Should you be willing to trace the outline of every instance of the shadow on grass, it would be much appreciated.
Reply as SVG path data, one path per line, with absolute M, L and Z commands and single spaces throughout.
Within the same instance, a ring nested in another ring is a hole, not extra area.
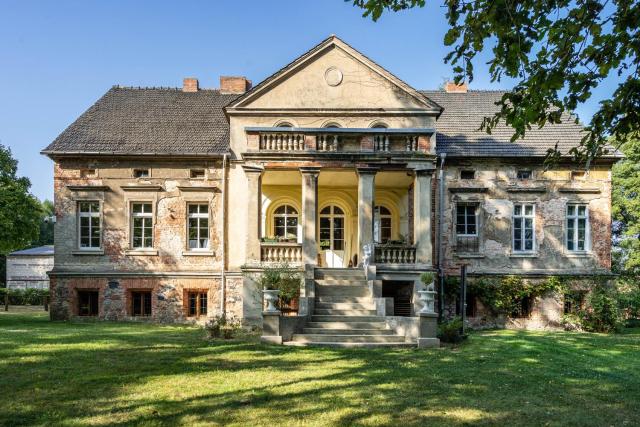
M 637 330 L 616 336 L 590 334 L 511 331 L 489 331 L 472 335 L 468 343 L 458 348 L 425 351 L 414 349 L 337 349 L 270 346 L 248 341 L 207 341 L 201 328 L 130 323 L 51 323 L 42 315 L 0 315 L 0 363 L 3 375 L 0 391 L 12 399 L 3 399 L 0 414 L 0 424 L 223 424 L 264 425 L 273 423 L 331 425 L 507 424 L 511 425 L 550 424 L 589 425 L 640 423 L 640 335 Z

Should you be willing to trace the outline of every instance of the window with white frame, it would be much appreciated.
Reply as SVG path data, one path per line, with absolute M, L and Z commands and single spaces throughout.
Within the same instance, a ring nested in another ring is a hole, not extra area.
M 153 247 L 153 216 L 152 203 L 148 202 L 142 203 L 132 203 L 131 208 L 131 233 L 132 239 L 131 244 L 133 249 L 148 249 Z
M 78 236 L 79 248 L 84 250 L 99 249 L 101 248 L 101 216 L 100 201 L 80 201 L 78 204 Z
M 190 250 L 204 250 L 209 248 L 209 205 L 204 203 L 202 204 L 188 204 L 188 246 Z
M 298 211 L 293 206 L 287 205 L 283 205 L 274 210 L 274 234 L 276 237 L 280 237 L 288 239 L 297 239 L 298 231 Z
M 524 203 L 514 204 L 513 217 L 513 252 L 530 252 L 534 251 L 535 237 L 535 208 L 534 204 Z
M 374 213 L 374 241 L 377 243 L 385 243 L 392 239 L 392 216 L 391 211 L 387 208 L 383 206 L 375 206 Z
M 589 242 L 588 215 L 588 209 L 586 205 L 582 204 L 572 204 L 567 206 L 567 231 L 566 246 L 568 251 L 587 251 Z
M 477 204 L 473 203 L 458 203 L 456 207 L 456 234 L 459 236 L 477 236 L 477 218 L 476 214 L 477 208 Z

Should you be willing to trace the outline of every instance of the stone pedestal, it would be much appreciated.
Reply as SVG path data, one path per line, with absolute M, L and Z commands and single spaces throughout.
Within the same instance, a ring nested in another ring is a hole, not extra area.
M 435 313 L 419 313 L 419 335 L 417 340 L 418 348 L 430 348 L 439 347 L 440 342 L 437 336 L 438 327 L 437 323 L 438 315 Z
M 260 339 L 262 342 L 274 344 L 282 344 L 283 340 L 280 330 L 280 317 L 281 313 L 278 311 L 276 312 L 263 312 L 263 333 Z

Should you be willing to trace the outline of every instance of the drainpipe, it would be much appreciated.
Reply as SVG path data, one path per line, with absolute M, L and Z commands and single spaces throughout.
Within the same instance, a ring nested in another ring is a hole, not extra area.
M 227 185 L 227 162 L 228 154 L 223 154 L 222 189 L 221 188 L 222 198 L 222 216 L 221 220 L 222 222 L 221 243 L 222 241 L 221 250 L 221 278 L 220 301 L 220 310 L 222 317 L 226 317 L 226 278 L 225 274 L 226 264 L 226 232 L 227 226 L 226 222 L 227 200 L 226 202 L 227 193 L 226 189 Z
M 438 246 L 438 265 L 439 287 L 439 321 L 442 322 L 444 318 L 444 279 L 443 262 L 444 250 L 442 242 L 442 237 L 444 233 L 443 227 L 444 209 L 444 166 L 446 157 L 446 153 L 441 154 L 440 168 L 438 173 L 439 195 L 439 205 L 438 203 L 439 216 L 437 240 Z

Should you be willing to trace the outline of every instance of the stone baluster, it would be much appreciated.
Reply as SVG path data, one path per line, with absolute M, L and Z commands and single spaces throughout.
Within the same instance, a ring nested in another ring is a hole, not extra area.
M 389 135 L 385 135 L 384 138 L 384 151 L 389 151 L 390 147 Z

